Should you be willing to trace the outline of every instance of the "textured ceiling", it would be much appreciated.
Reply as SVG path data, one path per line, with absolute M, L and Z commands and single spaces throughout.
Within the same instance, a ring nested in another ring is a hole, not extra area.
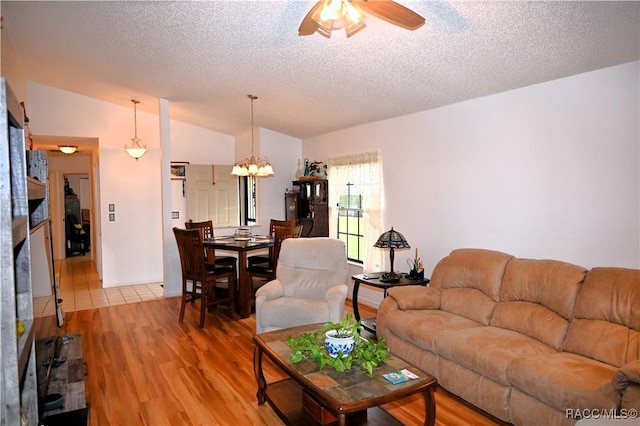
M 156 1 L 34 2 L 1 1 L 3 36 L 9 38 L 30 80 L 130 107 L 132 97 L 141 100 L 140 109 L 157 113 L 157 98 L 170 99 L 172 118 L 236 136 L 248 128 L 249 102 L 245 96 L 250 93 L 260 96 L 255 103 L 255 125 L 302 138 L 374 121 L 409 114 L 469 99 L 640 59 L 640 2 L 448 2 L 397 0 L 426 18 L 426 25 L 411 32 L 370 16 L 365 29 L 348 39 L 339 31 L 329 40 L 317 34 L 299 38 L 297 28 L 314 1 L 248 1 L 160 2 Z

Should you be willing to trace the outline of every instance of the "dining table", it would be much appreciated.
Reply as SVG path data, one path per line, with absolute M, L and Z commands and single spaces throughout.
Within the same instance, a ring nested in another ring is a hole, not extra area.
M 274 245 L 273 237 L 260 235 L 248 235 L 244 236 L 232 235 L 204 239 L 203 245 L 216 250 L 221 250 L 235 252 L 238 254 L 238 274 L 237 309 L 240 316 L 244 318 L 250 317 L 252 304 L 249 299 L 253 297 L 253 284 L 247 270 L 247 258 L 249 252 L 266 249 Z

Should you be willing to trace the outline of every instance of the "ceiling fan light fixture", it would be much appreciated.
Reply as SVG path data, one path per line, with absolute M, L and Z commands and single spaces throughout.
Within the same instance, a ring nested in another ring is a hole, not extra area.
M 359 6 L 354 4 L 349 1 L 344 1 L 344 9 L 343 18 L 346 22 L 357 23 L 361 23 L 365 20 L 366 16 Z
M 348 38 L 365 27 L 364 21 L 366 16 L 360 8 L 349 0 L 324 0 L 323 6 L 319 8 L 312 14 L 312 18 L 316 23 L 318 27 L 316 31 L 324 37 L 330 38 L 331 32 L 344 27 Z
M 298 36 L 308 36 L 317 33 L 327 38 L 331 38 L 331 31 L 345 27 L 346 37 L 350 37 L 365 27 L 365 21 L 367 14 L 371 14 L 394 25 L 413 31 L 424 25 L 425 19 L 414 11 L 392 0 L 319 0 L 308 12 L 298 28 Z
M 126 152 L 133 158 L 137 160 L 143 156 L 147 150 L 146 145 L 140 145 L 141 140 L 137 136 L 137 113 L 136 107 L 139 101 L 132 99 L 131 101 L 134 105 L 134 138 L 132 138 L 132 142 L 131 146 L 124 145 Z
M 79 146 L 71 145 L 58 145 L 58 148 L 62 153 L 67 154 L 72 154 L 76 152 L 78 147 Z

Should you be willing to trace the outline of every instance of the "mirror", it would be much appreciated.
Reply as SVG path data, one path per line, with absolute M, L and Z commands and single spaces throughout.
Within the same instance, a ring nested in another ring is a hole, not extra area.
M 231 175 L 232 165 L 213 165 L 179 164 L 180 168 L 184 167 L 184 173 L 173 173 L 175 167 L 172 163 L 172 218 L 175 226 L 184 227 L 184 223 L 191 219 L 196 222 L 212 220 L 215 228 L 238 227 L 240 222 L 239 213 L 238 177 Z

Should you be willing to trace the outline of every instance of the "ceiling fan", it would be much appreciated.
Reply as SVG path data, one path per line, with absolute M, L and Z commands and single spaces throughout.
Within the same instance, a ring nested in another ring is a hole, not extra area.
M 329 39 L 332 30 L 344 27 L 348 38 L 365 27 L 365 11 L 391 23 L 409 30 L 414 30 L 422 26 L 425 21 L 423 17 L 409 9 L 391 0 L 319 0 L 307 14 L 300 25 L 298 32 L 300 36 L 310 35 L 316 32 Z

